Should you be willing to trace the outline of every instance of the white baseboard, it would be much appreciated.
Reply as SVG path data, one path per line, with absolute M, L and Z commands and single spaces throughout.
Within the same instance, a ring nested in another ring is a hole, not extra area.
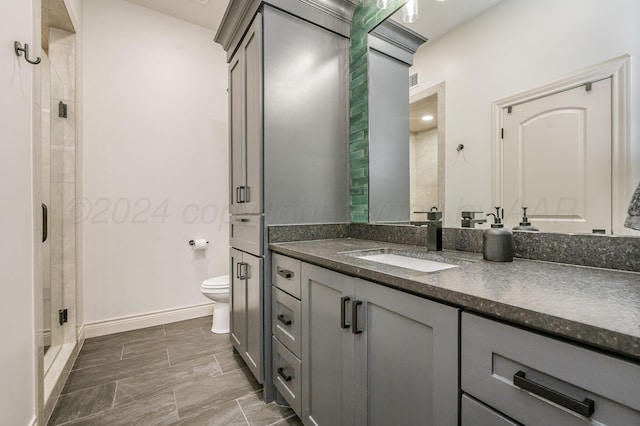
M 213 314 L 213 302 L 190 306 L 123 317 L 86 323 L 81 326 L 78 334 L 84 334 L 83 338 L 90 338 L 143 328 L 205 316 Z
M 77 342 L 83 342 L 86 337 L 85 334 L 85 325 L 83 322 L 77 330 Z

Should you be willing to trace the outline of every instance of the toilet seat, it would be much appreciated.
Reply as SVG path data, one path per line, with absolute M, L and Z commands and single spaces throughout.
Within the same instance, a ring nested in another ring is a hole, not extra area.
M 229 276 L 227 275 L 225 276 L 220 276 L 207 279 L 203 281 L 201 287 L 207 289 L 222 289 L 229 288 Z

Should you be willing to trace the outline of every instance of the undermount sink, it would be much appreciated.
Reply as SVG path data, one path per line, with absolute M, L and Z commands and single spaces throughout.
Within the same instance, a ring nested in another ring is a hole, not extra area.
M 446 260 L 440 255 L 435 255 L 431 253 L 410 253 L 388 249 L 375 249 L 373 250 L 365 250 L 345 253 L 357 258 L 370 261 L 404 268 L 424 272 L 435 272 L 458 267 L 458 265 L 425 258 L 426 257 L 436 258 Z

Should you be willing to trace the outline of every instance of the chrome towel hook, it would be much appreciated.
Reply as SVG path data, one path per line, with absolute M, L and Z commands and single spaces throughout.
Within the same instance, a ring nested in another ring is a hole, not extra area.
M 24 47 L 23 48 L 21 43 L 15 40 L 14 45 L 14 49 L 17 56 L 22 56 L 22 52 L 24 52 L 24 56 L 26 61 L 31 64 L 37 65 L 41 62 L 41 58 L 37 57 L 35 61 L 31 60 L 29 57 L 29 45 L 25 43 Z

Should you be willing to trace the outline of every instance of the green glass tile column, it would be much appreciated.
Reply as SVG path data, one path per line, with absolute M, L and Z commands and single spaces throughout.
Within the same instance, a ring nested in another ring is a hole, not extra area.
M 368 33 L 391 15 L 407 1 L 405 0 L 392 0 L 388 8 L 383 10 L 378 8 L 375 0 L 362 0 L 355 10 L 352 22 L 350 45 L 350 166 L 350 210 L 351 222 L 369 222 L 369 182 L 368 111 Z

